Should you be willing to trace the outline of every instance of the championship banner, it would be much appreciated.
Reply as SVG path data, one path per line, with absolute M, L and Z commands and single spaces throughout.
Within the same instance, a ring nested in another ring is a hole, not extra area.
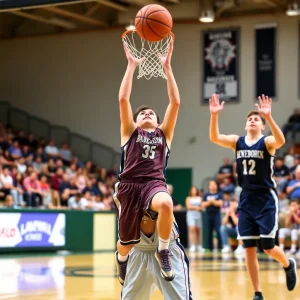
M 206 104 L 213 93 L 219 93 L 221 101 L 230 102 L 239 102 L 239 82 L 239 28 L 230 28 L 228 29 L 222 29 L 206 31 L 203 34 L 203 81 L 202 85 L 203 91 L 203 97 L 202 102 Z
M 276 30 L 277 32 L 276 24 L 267 24 L 265 25 L 259 25 L 255 26 L 255 62 L 256 71 L 255 75 L 256 89 L 256 99 L 263 94 L 266 95 L 274 100 L 276 97 Z
M 7 248 L 14 247 L 12 248 L 25 247 L 58 247 L 65 246 L 65 214 L 61 213 L 31 213 L 24 212 L 20 213 L 0 213 L 0 248 Z

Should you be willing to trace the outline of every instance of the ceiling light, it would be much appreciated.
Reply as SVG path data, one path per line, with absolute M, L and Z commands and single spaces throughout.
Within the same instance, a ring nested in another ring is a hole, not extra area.
M 296 16 L 300 15 L 300 9 L 299 2 L 297 1 L 293 1 L 292 3 L 288 4 L 288 9 L 287 7 L 286 14 L 289 16 Z
M 215 16 L 213 11 L 208 10 L 206 11 L 202 11 L 200 16 L 199 21 L 205 23 L 209 23 L 214 22 Z

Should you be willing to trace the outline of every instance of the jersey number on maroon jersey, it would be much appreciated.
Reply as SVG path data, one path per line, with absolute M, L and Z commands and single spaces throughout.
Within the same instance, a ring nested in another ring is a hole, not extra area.
M 149 157 L 150 159 L 154 159 L 155 157 L 155 152 L 156 146 L 143 145 L 145 146 L 143 146 L 144 150 L 144 153 L 142 155 L 143 158 L 147 158 Z

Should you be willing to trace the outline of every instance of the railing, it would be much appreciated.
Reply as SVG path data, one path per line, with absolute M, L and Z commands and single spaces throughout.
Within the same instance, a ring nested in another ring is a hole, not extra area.
M 44 137 L 46 141 L 53 139 L 57 145 L 61 145 L 62 142 L 67 142 L 71 147 L 73 153 L 82 161 L 90 160 L 98 166 L 106 168 L 111 168 L 113 164 L 119 165 L 120 161 L 120 153 L 114 151 L 114 149 L 98 142 L 93 141 L 87 137 L 72 132 L 66 127 L 56 125 L 38 117 L 31 115 L 27 112 L 13 107 L 7 102 L 0 102 L 0 120 L 6 124 L 10 124 L 17 130 L 24 130 L 25 134 L 32 132 L 37 139 Z

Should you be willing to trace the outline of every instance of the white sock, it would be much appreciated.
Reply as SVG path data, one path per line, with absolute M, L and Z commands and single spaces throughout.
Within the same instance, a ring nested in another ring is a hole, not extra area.
M 280 244 L 279 246 L 283 251 L 284 249 L 284 244 Z
M 123 256 L 118 253 L 118 261 L 122 263 L 123 262 L 127 261 L 128 257 L 128 253 L 126 256 Z
M 168 239 L 166 240 L 159 237 L 159 243 L 158 250 L 159 252 L 163 250 L 168 249 L 170 241 L 170 239 Z

